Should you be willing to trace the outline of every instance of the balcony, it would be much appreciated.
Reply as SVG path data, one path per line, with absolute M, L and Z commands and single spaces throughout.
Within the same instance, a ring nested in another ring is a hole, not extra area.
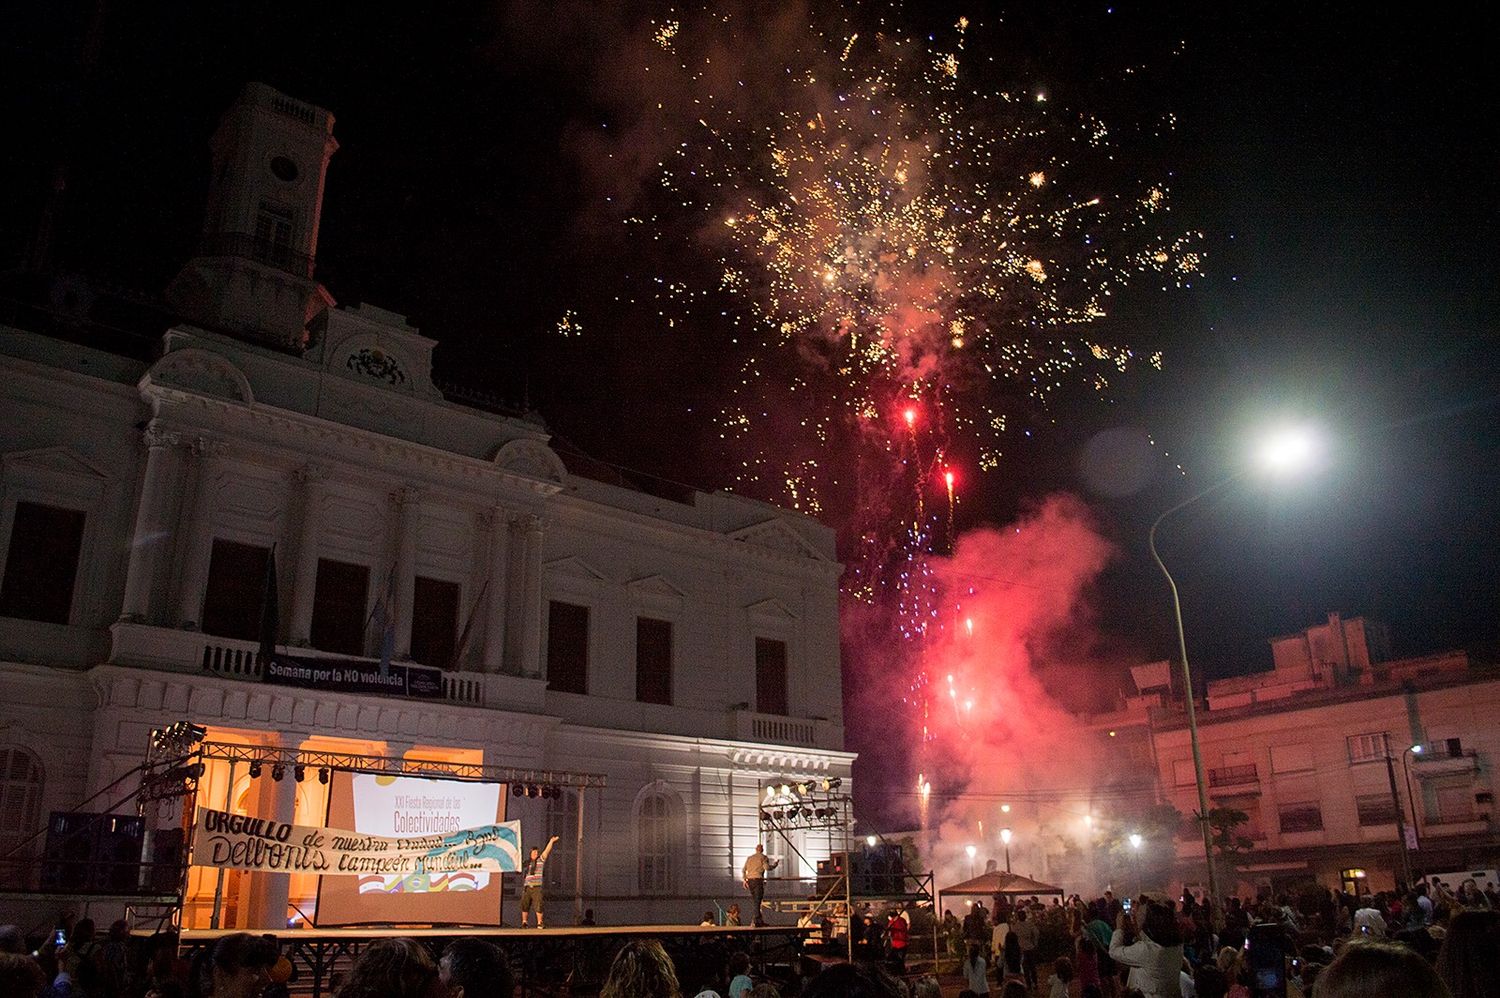
M 1213 788 L 1244 787 L 1257 787 L 1259 782 L 1257 765 L 1253 764 L 1208 769 L 1207 775 L 1209 786 Z
M 218 637 L 197 632 L 126 622 L 113 624 L 110 664 L 149 668 L 178 673 L 207 673 L 227 679 L 261 683 L 264 678 L 256 642 Z M 534 711 L 542 706 L 542 681 L 507 675 L 467 672 L 442 672 L 442 696 L 422 699 L 453 704 Z M 343 656 L 308 648 L 293 649 L 292 654 L 305 659 L 348 659 Z M 381 698 L 406 699 L 400 695 L 380 693 Z M 377 662 L 372 657 L 360 661 Z

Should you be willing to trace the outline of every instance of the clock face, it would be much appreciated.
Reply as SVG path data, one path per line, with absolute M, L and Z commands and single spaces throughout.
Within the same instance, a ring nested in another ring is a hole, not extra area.
M 269 166 L 272 173 L 277 179 L 287 183 L 292 183 L 297 179 L 299 172 L 296 163 L 287 156 L 276 156 L 270 160 Z

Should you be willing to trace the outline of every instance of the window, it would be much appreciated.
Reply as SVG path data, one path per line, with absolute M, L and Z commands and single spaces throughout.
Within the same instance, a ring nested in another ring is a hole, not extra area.
M 1317 831 L 1323 829 L 1323 820 L 1319 802 L 1284 803 L 1279 810 L 1280 831 L 1283 833 Z
M 1439 785 L 1435 789 L 1435 813 L 1428 811 L 1428 824 L 1455 823 L 1467 822 L 1475 820 L 1475 801 L 1472 783 L 1467 778 L 1460 784 Z
M 1271 769 L 1274 774 L 1309 771 L 1314 769 L 1314 762 L 1312 746 L 1308 744 L 1299 744 L 1295 745 L 1274 745 L 1270 746 Z
M 269 549 L 215 538 L 212 545 L 208 577 L 199 627 L 204 633 L 243 640 L 258 640 Z
M 637 618 L 636 651 L 636 695 L 639 702 L 667 705 L 672 704 L 672 622 L 647 618 Z
M 1387 755 L 1388 732 L 1378 732 L 1349 736 L 1347 740 L 1349 759 L 1350 763 L 1357 763 L 1375 761 L 1383 761 Z
M 760 713 L 786 716 L 789 712 L 787 690 L 787 647 L 784 641 L 757 637 L 755 646 L 756 656 L 756 710 Z
M 292 211 L 262 202 L 256 215 L 254 241 L 254 255 L 256 259 L 277 266 L 284 266 L 289 263 L 293 229 Z
M 648 794 L 641 799 L 637 815 L 638 847 L 639 851 L 638 886 L 641 894 L 658 895 L 671 893 L 675 888 L 676 866 L 675 858 L 683 844 L 672 799 L 667 793 L 658 791 Z
M 576 792 L 566 790 L 558 797 L 547 800 L 546 826 L 548 839 L 555 834 L 558 838 L 546 865 L 547 886 L 571 893 L 575 891 L 577 818 L 578 797 Z
M 59 624 L 69 624 L 86 516 L 84 512 L 19 501 L 15 510 L 3 580 L 0 584 L 0 615 Z
M 354 656 L 363 656 L 369 577 L 369 567 L 326 559 L 319 559 L 315 587 L 310 639 L 312 646 L 321 650 Z
M 4 855 L 36 832 L 40 817 L 40 809 L 43 784 L 43 772 L 37 757 L 27 750 L 19 747 L 0 748 L 0 856 Z M 0 882 L 8 881 L 10 872 L 23 876 L 19 870 L 0 868 Z
M 414 587 L 410 654 L 413 660 L 432 667 L 447 668 L 451 664 L 456 648 L 460 586 L 456 583 L 417 576 Z
M 1381 793 L 1360 795 L 1356 797 L 1356 804 L 1359 826 L 1376 826 L 1396 823 L 1396 809 L 1390 794 Z
M 589 611 L 588 607 L 553 601 L 549 605 L 549 612 L 546 672 L 549 689 L 578 694 L 587 694 Z

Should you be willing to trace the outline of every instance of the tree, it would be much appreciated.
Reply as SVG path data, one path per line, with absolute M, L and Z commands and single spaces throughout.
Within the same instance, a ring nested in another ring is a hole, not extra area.
M 1254 846 L 1254 839 L 1238 830 L 1249 823 L 1249 814 L 1231 807 L 1222 806 L 1209 809 L 1208 819 L 1215 851 L 1217 856 L 1228 861 L 1233 865 L 1239 858 L 1252 850 Z

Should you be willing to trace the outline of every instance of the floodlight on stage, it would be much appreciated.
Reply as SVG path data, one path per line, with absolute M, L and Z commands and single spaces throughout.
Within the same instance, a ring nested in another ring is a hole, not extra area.
M 524 785 L 517 783 L 513 783 L 511 786 L 511 791 L 513 795 L 519 797 L 525 795 L 525 789 Z
M 274 781 L 281 782 L 284 778 L 286 773 L 285 766 L 279 762 L 273 765 L 271 774 Z
M 771 822 L 771 813 L 765 810 L 760 810 L 760 820 L 763 822 Z
M 249 776 L 253 779 L 257 779 L 261 777 L 262 773 L 262 765 L 260 761 L 256 760 L 249 763 Z
M 329 783 L 331 777 L 330 770 L 325 767 L 318 770 L 318 774 L 319 782 L 325 785 Z
M 842 783 L 842 777 L 834 777 L 825 781 L 825 789 L 830 790 L 836 789 L 840 787 Z
M 301 783 L 305 780 L 306 774 L 306 766 L 300 763 L 294 766 L 294 777 L 296 782 Z

